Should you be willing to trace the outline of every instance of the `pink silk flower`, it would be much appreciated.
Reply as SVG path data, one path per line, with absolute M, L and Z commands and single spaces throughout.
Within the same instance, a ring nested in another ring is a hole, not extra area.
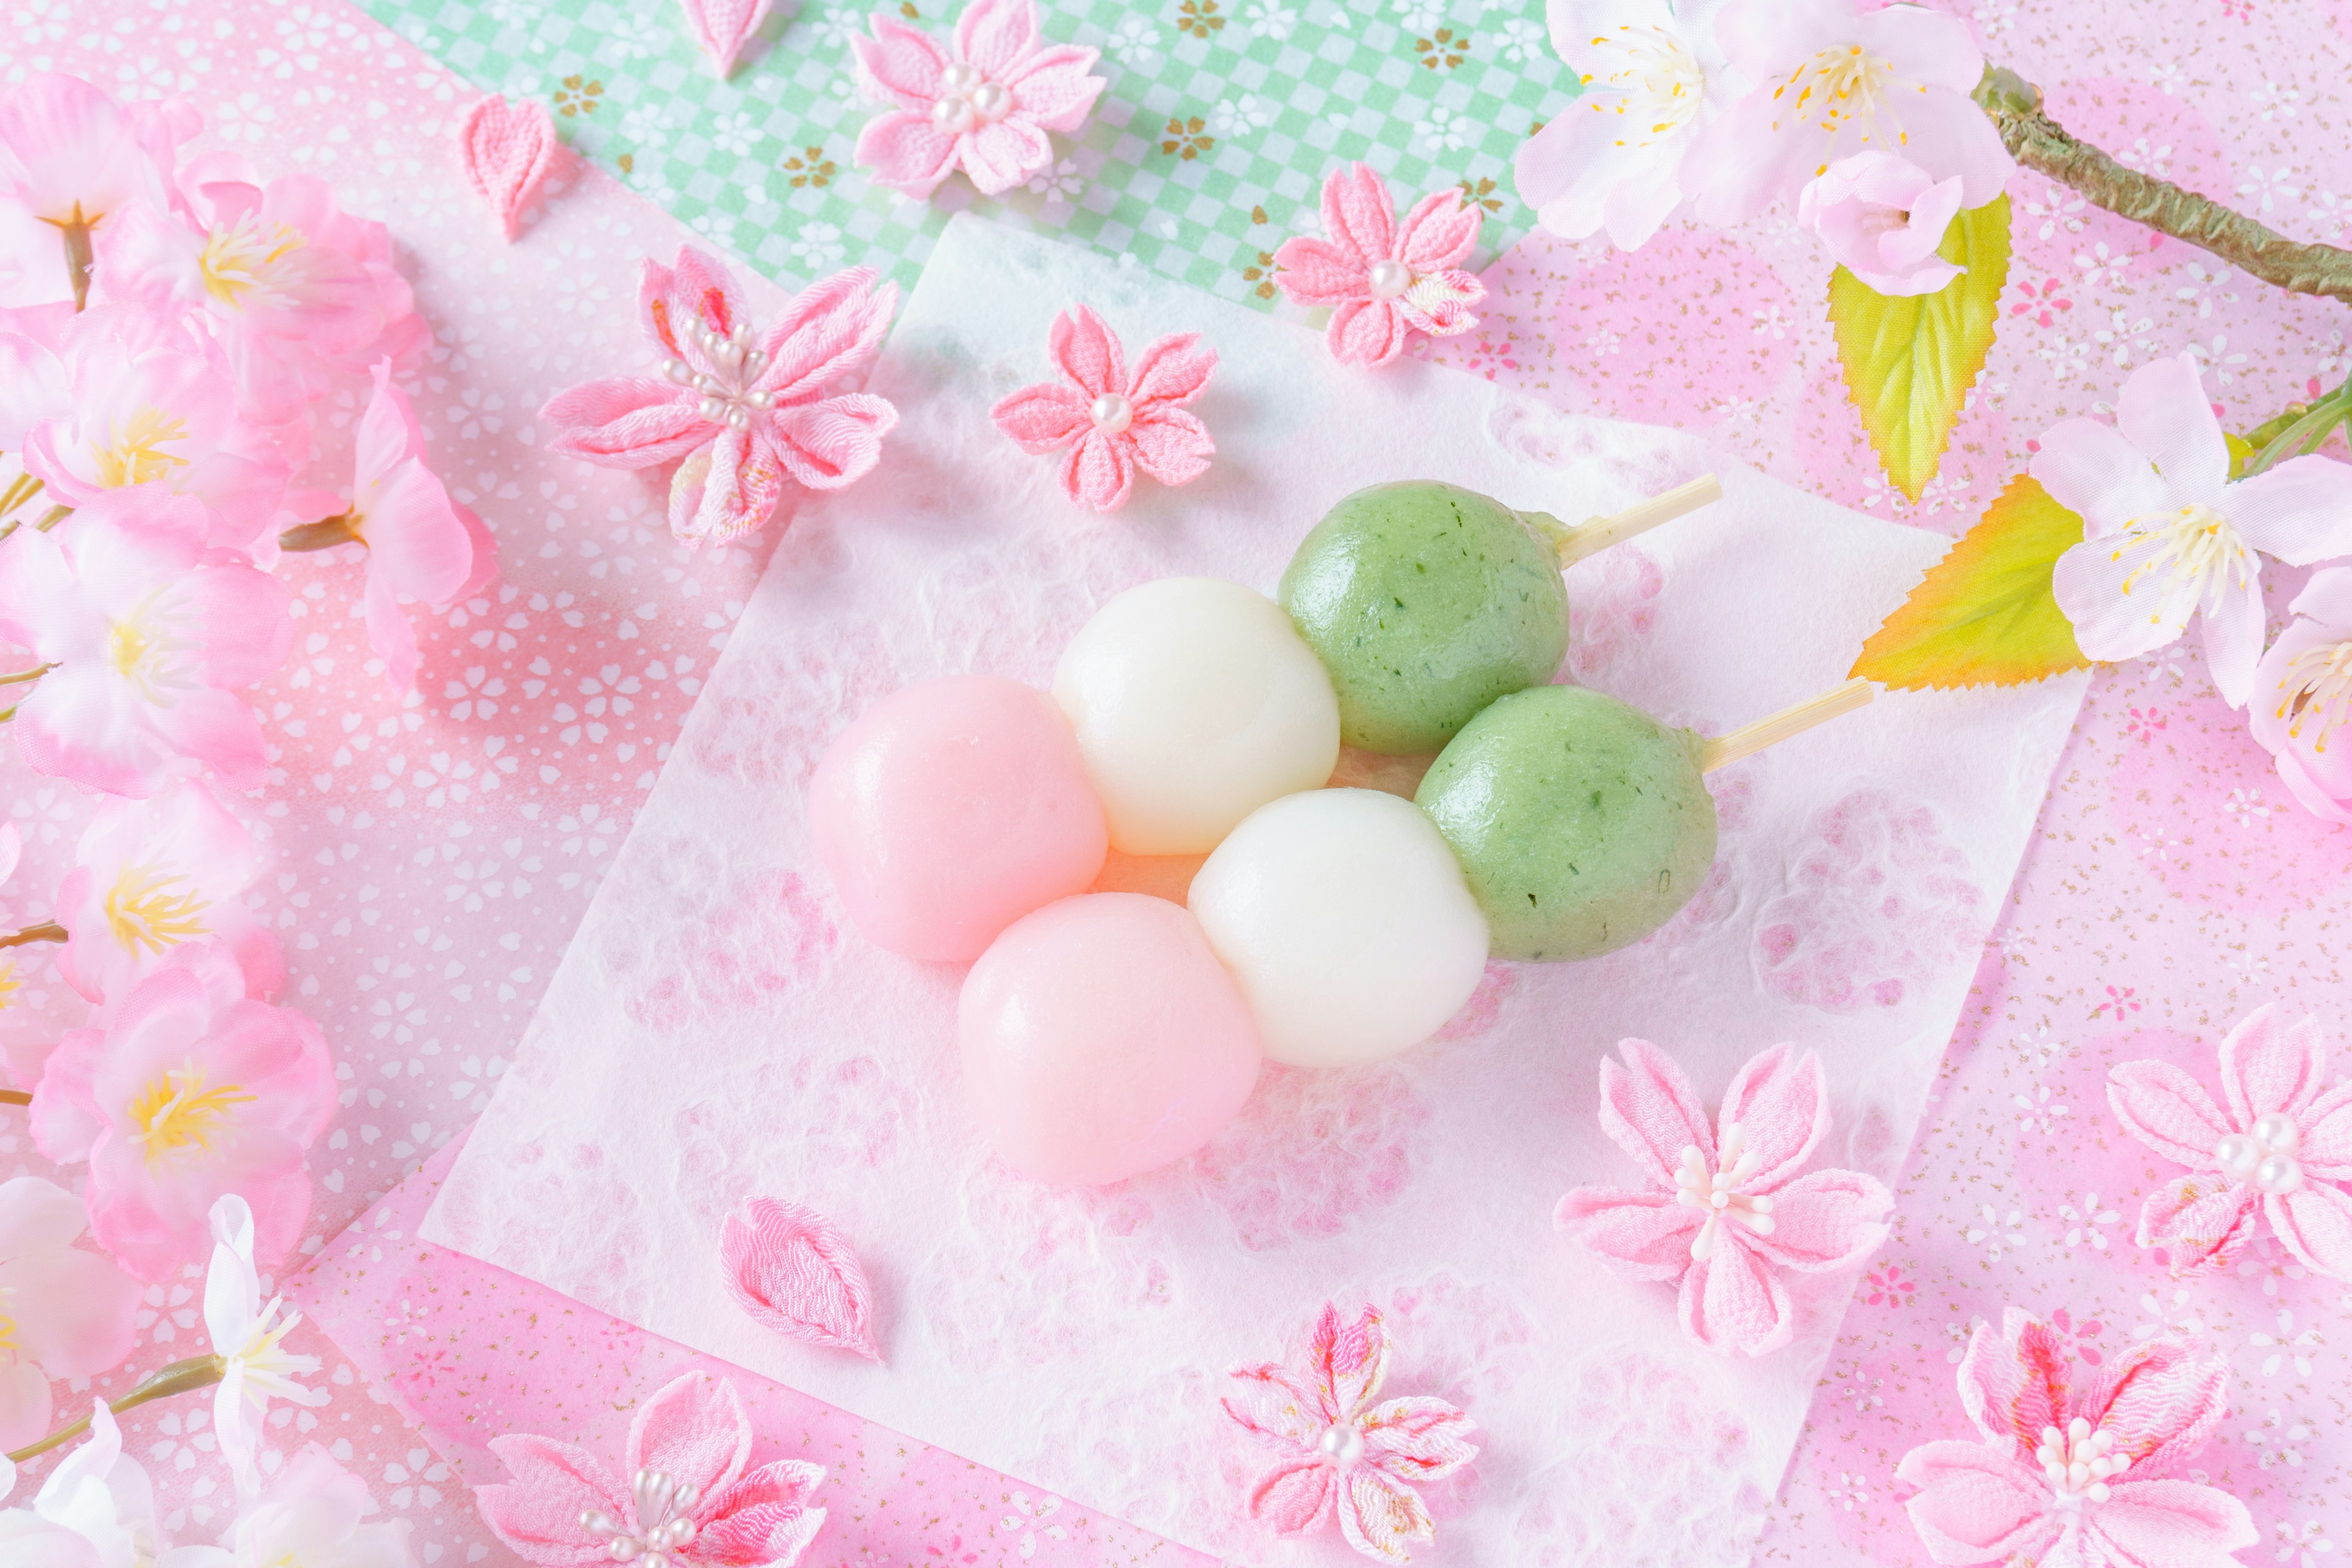
M 1402 354 L 1412 329 L 1435 336 L 1455 335 L 1474 329 L 1477 319 L 1466 308 L 1485 298 L 1484 283 L 1460 267 L 1476 243 L 1485 214 L 1476 205 L 1464 205 L 1459 190 L 1448 189 L 1425 196 L 1398 225 L 1388 186 L 1370 166 L 1360 163 L 1332 174 L 1323 188 L 1321 208 L 1326 237 L 1292 237 L 1276 251 L 1275 280 L 1296 304 L 1332 307 L 1326 340 L 1335 359 L 1376 367 Z
M 1205 392 L 1217 363 L 1214 351 L 1197 352 L 1198 333 L 1171 334 L 1148 346 L 1129 377 L 1118 337 L 1090 308 L 1078 304 L 1053 322 L 1049 350 L 1068 384 L 1037 384 L 1012 393 L 993 405 L 992 416 L 999 428 L 1034 455 L 1067 449 L 1058 478 L 1069 498 L 1104 513 L 1128 500 L 1138 468 L 1164 485 L 1181 486 L 1206 472 L 1215 448 L 1204 423 L 1183 407 Z

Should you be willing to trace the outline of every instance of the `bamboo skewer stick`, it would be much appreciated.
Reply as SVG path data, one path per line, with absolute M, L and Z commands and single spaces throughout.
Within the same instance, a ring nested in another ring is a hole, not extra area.
M 1706 739 L 1699 762 L 1703 772 L 1710 773 L 1871 702 L 1877 689 L 1866 679 L 1855 678 L 1801 702 L 1719 737 Z
M 1719 479 L 1712 472 L 1612 515 L 1593 517 L 1576 528 L 1564 530 L 1559 547 L 1559 561 L 1564 569 L 1591 555 L 1721 499 L 1723 492 Z

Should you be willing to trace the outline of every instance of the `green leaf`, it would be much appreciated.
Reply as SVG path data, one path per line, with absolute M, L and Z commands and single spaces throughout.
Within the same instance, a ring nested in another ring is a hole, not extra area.
M 1829 285 L 1829 309 L 1847 384 L 1890 481 L 1915 501 L 1934 478 L 1968 392 L 1981 371 L 1993 340 L 2010 260 L 2010 205 L 2006 195 L 1955 216 L 1937 254 L 1968 269 L 1937 293 L 1915 297 L 1882 296 L 1842 266 L 1833 272 Z
M 2061 553 L 2084 541 L 2083 520 L 2055 501 L 2031 476 L 2019 475 L 1995 500 L 1977 525 L 1953 545 L 1902 605 L 1867 641 L 1851 673 L 1898 689 L 1952 689 L 1979 685 L 2013 686 L 2088 665 L 2053 593 L 2053 571 Z

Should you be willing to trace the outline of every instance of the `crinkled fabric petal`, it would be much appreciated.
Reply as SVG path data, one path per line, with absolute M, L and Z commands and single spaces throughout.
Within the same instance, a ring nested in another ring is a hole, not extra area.
M 2116 426 L 2123 437 L 2147 458 L 2169 486 L 2188 500 L 2211 504 L 2219 500 L 2229 471 L 2229 453 L 2221 424 L 2203 389 L 2200 366 L 2193 354 L 2186 353 L 2157 359 L 2128 376 L 2116 398 Z
M 2200 640 L 2205 652 L 2209 673 L 2221 695 L 2233 708 L 2244 708 L 2252 692 L 2266 631 L 2264 607 L 2258 564 L 2252 563 L 2242 578 L 2233 573 L 2216 586 L 2200 620 Z
M 1235 1369 L 1232 1375 L 1242 1385 L 1237 1393 L 1220 1401 L 1227 1415 L 1255 1440 L 1280 1452 L 1311 1452 L 1318 1436 L 1341 1415 L 1317 1388 L 1276 1363 Z
M 919 200 L 928 199 L 953 171 L 961 138 L 940 131 L 929 112 L 902 110 L 887 111 L 870 119 L 861 130 L 853 154 L 856 164 L 872 169 L 877 183 Z
M 824 1216 L 804 1206 L 765 1196 L 750 1197 L 725 1219 L 720 1237 L 720 1272 L 734 1300 L 756 1321 L 776 1332 L 824 1347 L 848 1351 L 878 1362 L 882 1358 L 872 1331 L 873 1297 L 863 1266 L 845 1237 Z
M 1122 505 L 1130 494 L 1136 472 L 1129 443 L 1090 427 L 1082 433 L 1062 463 L 1058 479 L 1069 498 L 1099 512 L 1108 512 Z
M 1703 1222 L 1697 1210 L 1679 1202 L 1672 1193 L 1630 1193 L 1594 1188 L 1577 1188 L 1563 1196 L 1555 1213 L 1558 1226 L 1625 1277 L 1660 1280 L 1679 1279 L 1691 1265 L 1690 1242 Z
M 2339 1181 L 2352 1179 L 2352 1082 L 2344 1082 L 2322 1094 L 2302 1113 L 2300 1135 L 2295 1153 L 2306 1175 Z
M 1380 1562 L 1400 1565 L 1409 1561 L 1408 1544 L 1434 1541 L 1434 1523 L 1418 1495 L 1412 1488 L 1369 1465 L 1359 1465 L 1340 1475 L 1339 1488 L 1338 1510 L 1343 1536 L 1357 1552 Z
M 2244 1504 L 2216 1488 L 2178 1479 L 2116 1483 L 2109 1500 L 2087 1511 L 2085 1532 L 2105 1547 L 2105 1562 L 2117 1568 L 2239 1568 L 2236 1552 L 2257 1542 L 2260 1536 Z
M 2230 1265 L 2256 1231 L 2261 1207 L 2254 1189 L 2213 1172 L 2197 1172 L 2173 1180 L 2148 1195 L 2139 1213 L 2137 1237 L 2142 1246 L 2165 1248 L 2175 1277 L 2213 1270 Z
M 1668 1193 L 1673 1192 L 1684 1149 L 1695 1145 L 1712 1170 L 1717 1159 L 1717 1142 L 1702 1105 L 1679 1063 L 1648 1041 L 1630 1037 L 1619 1043 L 1622 1062 L 1604 1057 L 1600 1066 L 1600 1122 L 1604 1132 L 1640 1164 L 1652 1180 Z
M 1217 355 L 1213 351 L 1199 352 L 1197 332 L 1166 335 L 1149 345 L 1137 362 L 1126 395 L 1139 412 L 1190 403 L 1206 390 L 1217 364 Z
M 1204 423 L 1185 409 L 1162 407 L 1137 419 L 1126 434 L 1134 462 L 1146 473 L 1164 486 L 1180 486 L 1198 478 L 1210 468 L 1215 447 Z
M 1391 301 L 1374 299 L 1344 300 L 1335 310 L 1327 331 L 1327 342 L 1334 357 L 1343 363 L 1376 366 L 1387 363 L 1401 354 L 1408 341 L 1408 323 Z
M 640 323 L 648 339 L 668 354 L 681 360 L 698 372 L 709 373 L 718 368 L 698 342 L 680 329 L 688 321 L 698 320 L 724 337 L 731 334 L 742 318 L 742 301 L 733 278 L 721 264 L 691 246 L 680 246 L 673 265 L 666 267 L 649 258 L 642 265 L 639 293 Z
M 787 477 L 776 445 L 763 437 L 725 428 L 709 448 L 708 467 L 698 486 L 673 482 L 670 521 L 675 537 L 691 544 L 721 545 L 761 527 L 773 513 Z M 683 468 L 677 479 L 687 479 Z
M 1320 1528 L 1329 1514 L 1336 1496 L 1335 1472 L 1315 1454 L 1280 1463 L 1262 1476 L 1249 1494 L 1247 1506 L 1250 1515 L 1283 1537 L 1304 1536 Z
M 646 1401 L 632 1422 L 625 1448 L 625 1469 L 631 1474 L 656 1468 L 679 1482 L 693 1486 L 704 1500 L 715 1500 L 743 1473 L 754 1436 L 738 1390 L 728 1380 L 691 1372 L 669 1383 Z
M 2053 596 L 2072 625 L 2080 651 L 2091 658 L 2109 662 L 2126 660 L 2178 641 L 2199 605 L 2193 587 L 2178 584 L 2164 572 L 2144 572 L 2164 547 L 2162 535 L 2140 535 L 2119 540 L 2088 540 L 2063 552 L 2053 569 Z
M 813 490 L 843 489 L 869 473 L 880 459 L 883 440 L 897 425 L 896 406 L 877 395 L 859 392 L 774 411 L 767 426 L 783 467 L 797 482 Z M 767 510 L 773 510 L 774 497 L 769 497 Z
M 1370 297 L 1369 277 L 1362 263 L 1327 239 L 1301 236 L 1286 241 L 1275 253 L 1275 280 L 1292 302 L 1309 306 L 1330 305 Z
M 1337 171 L 1327 179 L 1321 195 L 1321 213 L 1327 236 L 1342 253 L 1353 256 L 1367 270 L 1373 262 L 1391 258 L 1394 237 L 1394 208 L 1382 178 L 1367 164 L 1360 162 Z
M 1067 385 L 1055 384 L 1039 384 L 1010 393 L 992 408 L 991 416 L 997 427 L 1033 455 L 1059 450 L 1092 426 L 1089 402 Z
M 1906 1502 L 1906 1510 L 1935 1563 L 1967 1564 L 2034 1559 L 2056 1536 L 2063 1525 L 2050 1512 L 2051 1489 L 2042 1474 L 2019 1461 L 2005 1446 L 1938 1439 L 1908 1451 L 1896 1468 L 1896 1479 L 1924 1489 Z
M 826 1510 L 808 1506 L 813 1494 L 826 1474 L 824 1468 L 803 1460 L 776 1460 L 750 1471 L 701 1510 L 703 1521 L 694 1542 L 694 1560 L 730 1568 L 791 1568 L 810 1544 L 826 1519 Z
M 1023 117 L 1012 116 L 982 125 L 960 140 L 961 164 L 981 194 L 994 195 L 1015 187 L 1052 163 L 1052 146 L 1045 130 Z
M 1793 1334 L 1793 1314 L 1788 1294 L 1764 1258 L 1748 1248 L 1745 1238 L 1727 1226 L 1718 1227 L 1715 1246 L 1706 1259 L 1695 1259 L 1681 1281 L 1677 1312 L 1683 1328 L 1693 1339 L 1720 1352 L 1762 1355 L 1783 1347 Z
M 1874 1177 L 1851 1171 L 1826 1168 L 1797 1177 L 1772 1191 L 1771 1233 L 1749 1235 L 1748 1245 L 1777 1265 L 1806 1272 L 1833 1271 L 1856 1267 L 1885 1242 L 1888 1228 L 1883 1218 L 1893 1207 L 1892 1194 Z
M 1365 1441 L 1364 1461 L 1409 1484 L 1435 1480 L 1460 1469 L 1476 1457 L 1477 1447 L 1466 1440 L 1476 1426 L 1465 1412 L 1444 1400 L 1430 1396 L 1412 1396 L 1386 1401 L 1365 1415 L 1359 1425 Z
M 1479 319 L 1467 309 L 1485 298 L 1485 285 L 1473 275 L 1459 269 L 1444 269 L 1419 277 L 1395 302 L 1409 326 L 1434 336 L 1451 336 L 1475 330 Z
M 1725 1129 L 1738 1122 L 1745 1135 L 1745 1149 L 1759 1157 L 1759 1166 L 1746 1190 L 1769 1192 L 1795 1173 L 1830 1130 L 1831 1113 L 1823 1071 L 1817 1052 L 1798 1053 L 1796 1046 L 1783 1042 L 1758 1054 L 1740 1068 L 1726 1090 L 1717 1120 Z
M 2227 1413 L 2230 1373 L 2227 1363 L 2215 1354 L 2201 1353 L 2178 1339 L 2160 1337 L 2137 1343 L 2087 1372 L 2070 1412 L 2113 1434 L 2119 1450 L 2130 1458 L 2133 1479 L 2152 1479 L 2176 1473 L 2207 1447 Z
M 559 393 L 542 407 L 541 418 L 555 427 L 546 445 L 550 451 L 613 468 L 643 468 L 684 457 L 709 441 L 719 428 L 701 416 L 698 400 L 669 381 L 635 377 L 592 382 Z
M 985 78 L 998 79 L 1035 44 L 1039 33 L 1034 0 L 969 0 L 953 28 L 953 45 L 958 58 L 976 68 Z
M 1336 1421 L 1352 1419 L 1381 1388 L 1391 1347 L 1380 1312 L 1367 1306 L 1351 1322 L 1344 1319 L 1334 1305 L 1328 1303 L 1320 1315 L 1309 1348 L 1316 1385 L 1329 1407 L 1338 1412 Z
M 605 1539 L 590 1535 L 579 1522 L 583 1512 L 595 1509 L 620 1519 L 632 1516 L 624 1490 L 593 1456 L 576 1447 L 538 1436 L 511 1434 L 490 1439 L 489 1447 L 505 1465 L 512 1482 L 476 1488 L 475 1497 L 485 1521 L 514 1551 L 542 1568 L 591 1568 L 611 1562 Z
M 862 87 L 870 96 L 892 101 L 899 110 L 929 114 L 930 106 L 941 94 L 949 57 L 930 35 L 879 10 L 869 18 L 873 37 L 853 37 L 851 41 Z
M 2108 1102 L 2125 1131 L 2158 1152 L 2193 1170 L 2216 1170 L 2214 1149 L 2233 1129 L 2201 1085 L 2181 1068 L 2165 1061 L 2138 1060 L 2118 1064 L 2109 1074 Z
M 1079 129 L 1107 84 L 1107 79 L 1090 74 L 1100 58 L 1097 49 L 1072 45 L 1054 45 L 1037 50 L 998 79 L 1013 93 L 1016 112 L 1045 130 L 1068 133 Z
M 2308 1183 L 2294 1192 L 2265 1196 L 2262 1201 L 2271 1226 L 2289 1250 L 2310 1268 L 2340 1281 L 2352 1282 L 2352 1197 L 2336 1186 L 2324 1183 Z
M 1126 395 L 1129 382 L 1121 346 L 1116 335 L 1091 308 L 1079 303 L 1055 318 L 1049 331 L 1049 352 L 1057 367 L 1089 400 L 1110 394 Z
M 2147 456 L 2110 425 L 2087 417 L 2066 419 L 2044 433 L 2030 466 L 2031 475 L 2056 502 L 2084 517 L 2087 540 L 2101 540 L 2121 531 L 2133 519 L 2165 509 L 2168 491 Z
M 1454 268 L 1469 255 L 1475 245 L 1485 214 L 1481 206 L 1463 205 L 1460 190 L 1449 188 L 1424 197 L 1409 211 L 1394 238 L 1396 257 L 1417 275 Z
M 782 405 L 803 401 L 819 395 L 828 384 L 862 370 L 881 345 L 898 300 L 896 283 L 877 283 L 877 275 L 871 268 L 857 267 L 826 277 L 794 297 L 773 325 L 761 337 L 760 347 L 771 358 L 755 383 Z
M 2222 1086 L 2237 1126 L 2247 1127 L 2260 1115 L 2275 1111 L 2296 1117 L 2318 1098 L 2326 1081 L 2326 1047 L 2316 1019 L 2306 1015 L 2289 1025 L 2279 1016 L 2276 1004 L 2269 1004 L 2250 1014 L 2225 1037 L 2219 1052 Z
M 1964 1410 L 1989 1443 L 2011 1442 L 2030 1452 L 2046 1427 L 2065 1424 L 2071 1378 L 2065 1349 L 2047 1325 L 2015 1307 L 2005 1310 L 2000 1328 L 1980 1322 L 1973 1332 L 1957 1373 Z

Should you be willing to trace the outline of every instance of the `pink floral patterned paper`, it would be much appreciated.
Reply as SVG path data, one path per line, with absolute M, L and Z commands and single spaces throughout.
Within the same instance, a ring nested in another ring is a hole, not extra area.
M 1479 1462 L 1428 1489 L 1441 1552 L 1496 1561 L 1522 1538 L 1568 1540 L 1597 1435 L 1566 1417 L 1559 1395 L 1608 1357 L 1675 1392 L 1658 1405 L 1723 1436 L 1740 1486 L 1771 1491 L 1856 1269 L 1791 1277 L 1795 1342 L 1780 1353 L 1730 1363 L 1683 1340 L 1669 1289 L 1601 1278 L 1550 1222 L 1560 1193 L 1628 1174 L 1593 1115 L 1598 1056 L 1628 1033 L 1661 1040 L 1718 1096 L 1740 1062 L 1779 1038 L 1820 1051 L 1836 1105 L 1824 1163 L 1893 1177 L 2082 688 L 2078 678 L 2007 694 L 1899 695 L 1719 775 L 1724 847 L 1711 885 L 1656 939 L 1586 965 L 1502 965 L 1446 1039 L 1361 1073 L 1271 1073 L 1239 1121 L 1196 1159 L 1107 1190 L 1057 1190 L 1014 1178 L 989 1157 L 961 1102 L 950 1024 L 961 970 L 895 960 L 852 928 L 810 852 L 805 780 L 832 733 L 904 680 L 972 668 L 1036 679 L 1097 604 L 1145 577 L 1206 572 L 1270 585 L 1306 527 L 1340 495 L 1384 478 L 1440 477 L 1580 520 L 1717 465 L 1705 446 L 1646 427 L 1556 417 L 1476 378 L 1407 361 L 1375 374 L 1334 362 L 1306 330 L 966 216 L 951 221 L 868 384 L 901 410 L 891 452 L 869 479 L 798 517 L 488 1111 L 436 1201 L 423 1233 L 619 1317 L 1193 1547 L 1258 1563 L 1333 1561 L 1338 1539 L 1276 1544 L 1240 1512 L 1257 1465 L 1217 1412 L 1223 1369 L 1267 1356 L 1266 1326 L 1306 1321 L 1329 1300 L 1391 1312 L 1401 1386 L 1462 1406 L 1486 1435 Z M 1900 595 L 1939 542 L 1729 468 L 1727 500 L 1576 570 L 1570 593 L 1605 634 L 1582 678 L 1675 721 L 1717 732 L 1837 683 L 1877 601 Z M 1079 300 L 1138 331 L 1198 331 L 1220 369 L 1195 408 L 1218 434 L 1219 462 L 1182 491 L 1144 486 L 1114 518 L 1091 518 L 988 417 L 1002 394 L 1028 382 L 1053 315 Z M 747 1320 L 711 1266 L 725 1214 L 755 1193 L 789 1194 L 853 1237 L 891 1332 L 887 1367 L 781 1339 Z M 1890 942 L 1869 910 L 1917 911 Z M 1424 1304 L 1408 1333 L 1389 1305 L 1409 1292 Z

